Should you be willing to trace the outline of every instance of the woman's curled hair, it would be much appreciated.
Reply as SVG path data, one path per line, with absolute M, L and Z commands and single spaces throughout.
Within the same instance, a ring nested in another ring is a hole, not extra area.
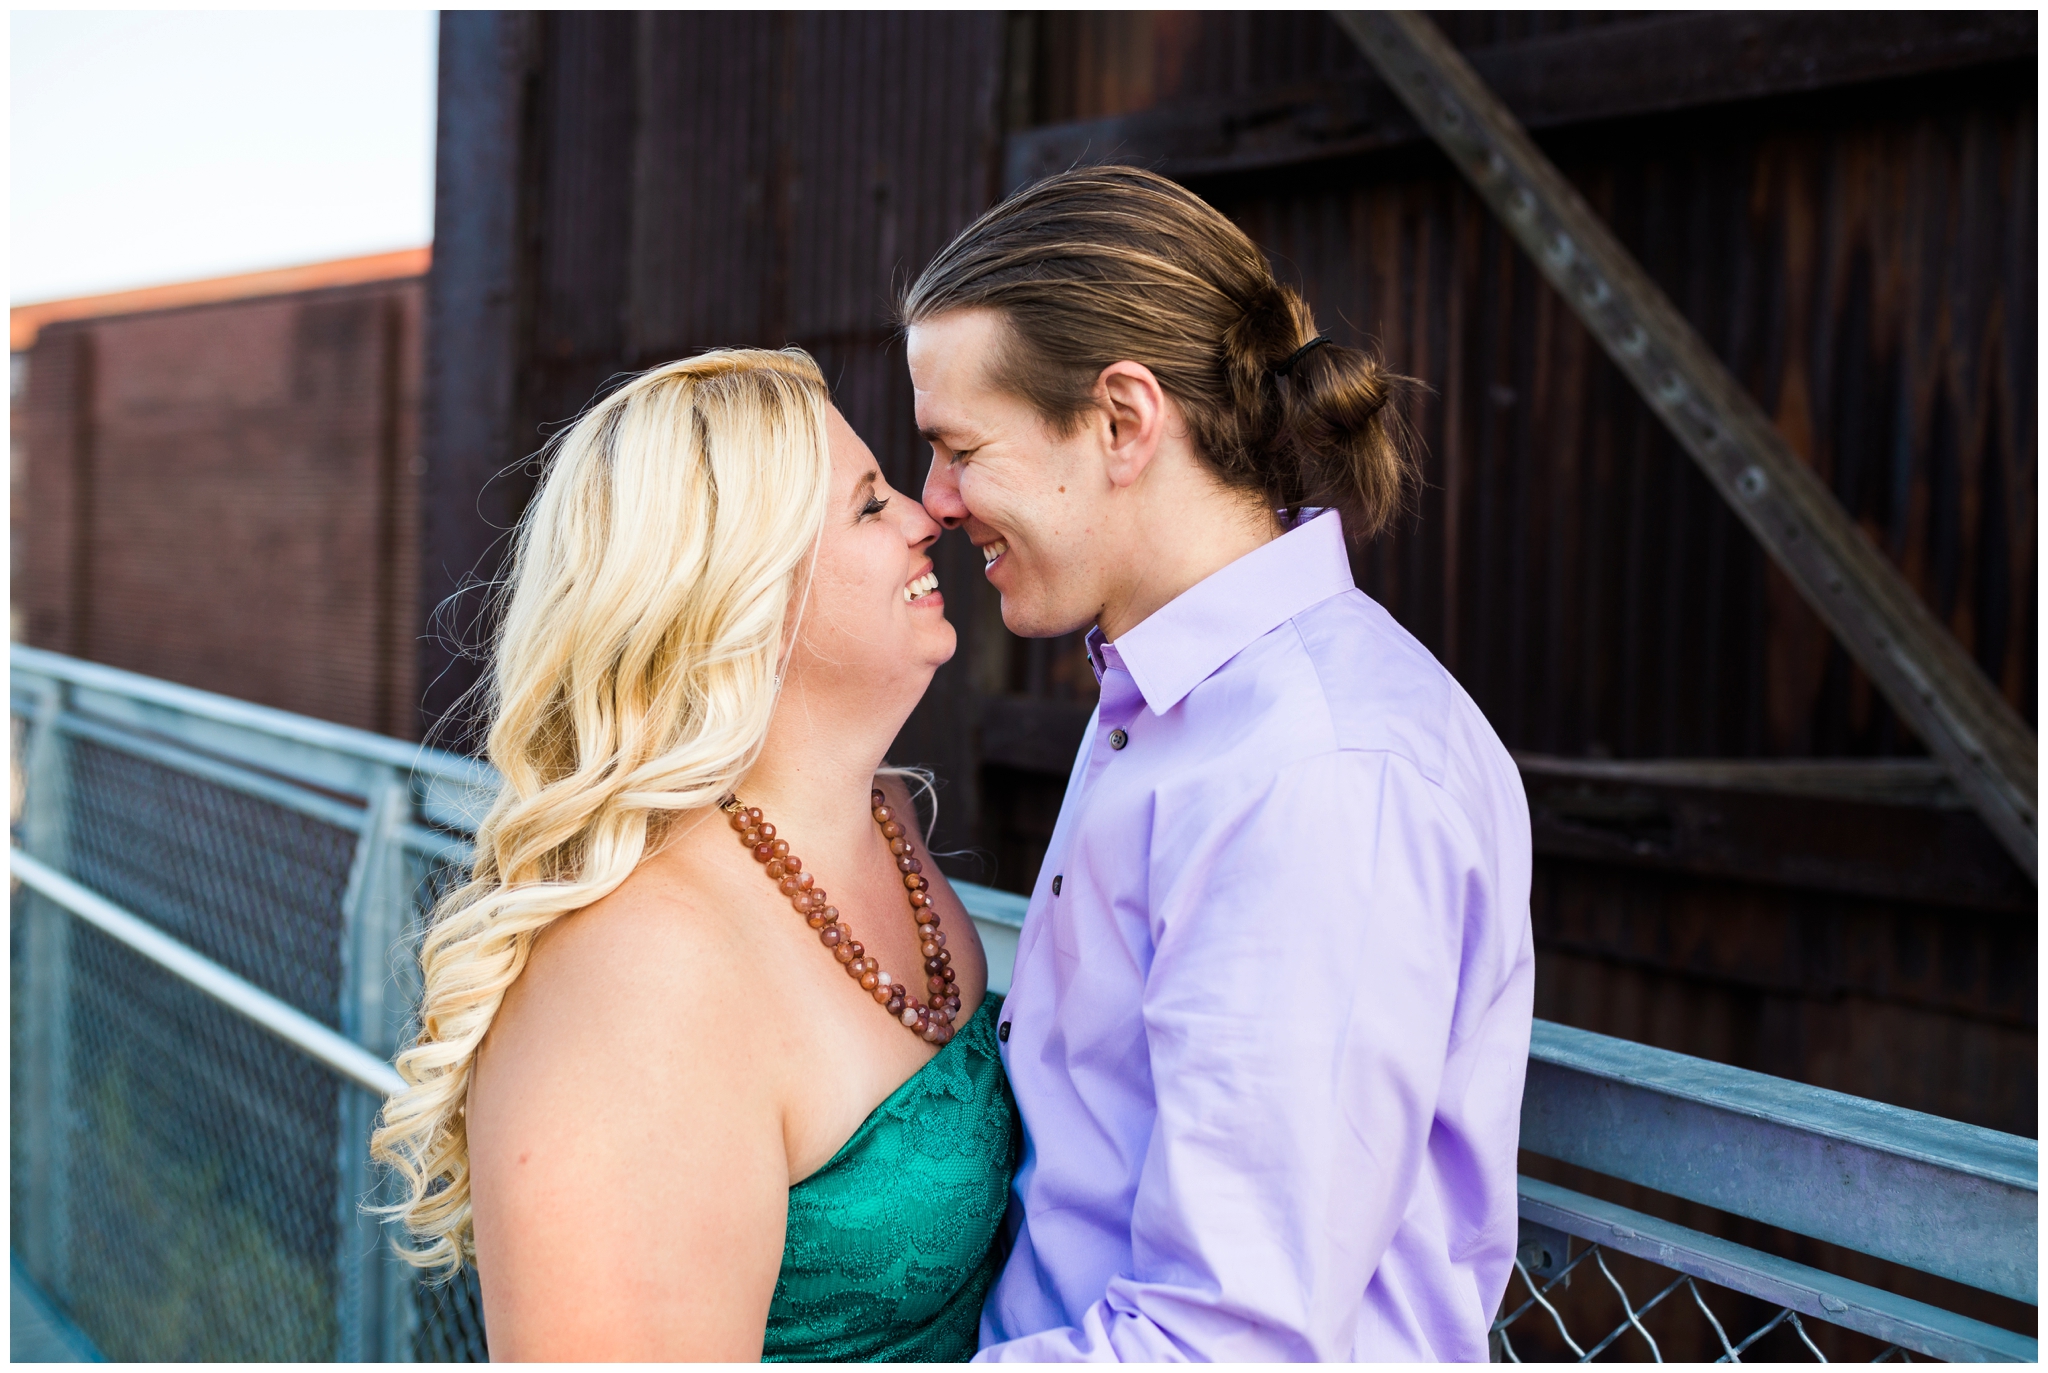
M 734 787 L 761 749 L 773 710 L 787 617 L 824 524 L 830 469 L 827 390 L 812 359 L 795 350 L 720 350 L 651 369 L 602 399 L 549 445 L 547 470 L 518 530 L 490 684 L 488 754 L 503 784 L 478 832 L 469 879 L 439 902 L 420 942 L 423 991 L 416 1042 L 396 1059 L 406 1087 L 386 1102 L 372 1155 L 395 1171 L 405 1195 L 391 1207 L 418 1243 L 401 1251 L 418 1266 L 454 1271 L 472 1251 L 465 1107 L 476 1055 L 506 994 L 547 926 L 615 891 L 659 839 L 664 818 L 711 805 Z
M 1120 359 L 1144 364 L 1180 406 L 1198 454 L 1226 485 L 1259 493 L 1271 508 L 1295 515 L 1304 507 L 1335 507 L 1354 537 L 1376 535 L 1406 506 L 1418 478 L 1400 403 L 1414 383 L 1388 371 L 1368 352 L 1331 342 L 1306 351 L 1283 373 L 1280 366 L 1318 336 L 1311 309 L 1274 272 L 1253 242 L 1223 215 L 1177 183 L 1135 167 L 1106 166 L 1060 172 L 1021 190 L 960 233 L 908 288 L 898 309 L 905 327 L 962 309 L 992 309 L 1003 317 L 1007 335 L 990 380 L 1028 401 L 1058 434 L 1069 434 L 1095 402 L 1101 370 Z

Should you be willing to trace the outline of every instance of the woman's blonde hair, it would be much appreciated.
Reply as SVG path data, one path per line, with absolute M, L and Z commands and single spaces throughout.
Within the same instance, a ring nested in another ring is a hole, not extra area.
M 823 527 L 830 473 L 827 390 L 814 362 L 799 349 L 716 351 L 649 370 L 604 398 L 549 445 L 549 468 L 519 528 L 490 685 L 488 755 L 503 777 L 499 796 L 478 829 L 470 879 L 439 902 L 422 939 L 423 994 L 416 1042 L 396 1059 L 407 1087 L 387 1101 L 372 1153 L 395 1171 L 406 1192 L 391 1208 L 419 1243 L 404 1251 L 415 1265 L 453 1271 L 473 1252 L 465 1108 L 476 1053 L 540 934 L 555 921 L 615 891 L 648 852 L 664 816 L 712 805 L 735 786 L 761 749 L 773 711 L 790 607 Z

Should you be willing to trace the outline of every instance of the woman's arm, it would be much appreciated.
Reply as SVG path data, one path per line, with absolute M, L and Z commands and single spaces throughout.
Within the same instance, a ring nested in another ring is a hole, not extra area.
M 763 1013 L 740 947 L 652 862 L 613 895 L 551 929 L 509 994 L 480 1055 L 467 1113 L 476 1245 L 491 1356 L 519 1360 L 757 1360 L 782 1251 L 789 1180 L 777 1078 L 761 1038 L 774 1018 Z

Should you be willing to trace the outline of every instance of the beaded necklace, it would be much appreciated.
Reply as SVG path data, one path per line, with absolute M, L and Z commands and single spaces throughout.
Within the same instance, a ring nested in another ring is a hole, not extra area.
M 938 912 L 929 898 L 929 883 L 905 830 L 878 789 L 871 792 L 872 814 L 896 861 L 918 929 L 930 1002 L 924 1003 L 870 957 L 805 867 L 758 808 L 747 808 L 732 794 L 719 804 L 746 847 L 841 965 L 890 1015 L 927 1042 L 942 1045 L 952 1039 L 961 1001 Z

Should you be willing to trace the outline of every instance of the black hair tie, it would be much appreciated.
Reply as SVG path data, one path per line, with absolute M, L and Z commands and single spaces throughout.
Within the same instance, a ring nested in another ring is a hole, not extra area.
M 1293 368 L 1298 362 L 1316 349 L 1332 341 L 1328 336 L 1320 334 L 1296 350 L 1272 370 L 1276 376 L 1288 376 Z

